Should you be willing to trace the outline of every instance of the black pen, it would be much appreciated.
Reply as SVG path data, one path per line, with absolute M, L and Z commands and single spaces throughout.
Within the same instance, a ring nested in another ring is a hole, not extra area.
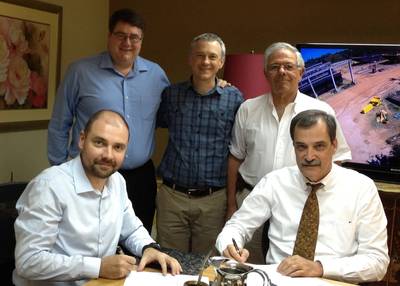
M 121 247 L 118 245 L 117 247 L 116 254 L 120 255 L 124 255 L 124 253 Z
M 240 257 L 241 255 L 241 251 L 238 246 L 234 238 L 232 238 L 232 241 L 234 246 L 236 250 L 239 255 Z

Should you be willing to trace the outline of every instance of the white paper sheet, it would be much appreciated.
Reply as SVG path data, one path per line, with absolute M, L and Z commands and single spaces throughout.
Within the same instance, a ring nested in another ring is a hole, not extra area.
M 179 286 L 183 286 L 184 282 L 189 280 L 193 280 L 197 281 L 198 276 L 188 275 L 177 275 L 173 276 L 168 274 L 164 277 L 161 273 L 153 272 L 140 272 L 132 271 L 128 276 L 125 281 L 124 286 Z M 206 277 L 202 277 L 202 281 L 208 284 L 210 280 Z
M 273 284 L 280 286 L 331 286 L 333 285 L 321 279 L 315 278 L 303 278 L 299 277 L 297 278 L 293 278 L 286 276 L 284 276 L 277 272 L 276 269 L 278 265 L 277 264 L 273 265 L 262 265 L 248 264 L 254 268 L 264 270 L 268 275 Z M 262 286 L 262 280 L 261 276 L 255 273 L 249 273 L 247 280 L 247 286 Z

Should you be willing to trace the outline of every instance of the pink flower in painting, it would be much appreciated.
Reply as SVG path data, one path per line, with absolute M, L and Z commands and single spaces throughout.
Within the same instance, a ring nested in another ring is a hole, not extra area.
M 14 104 L 16 100 L 20 105 L 24 104 L 27 97 L 30 86 L 30 71 L 28 66 L 25 60 L 20 57 L 16 56 L 11 59 L 9 66 L 8 79 L 6 82 L 6 86 L 5 100 L 8 105 Z
M 31 90 L 30 94 L 32 105 L 33 106 L 37 108 L 40 108 L 45 106 L 46 102 L 47 89 L 47 85 L 45 80 L 43 77 L 39 76 L 37 72 L 32 72 L 30 77 L 31 79 Z
M 7 78 L 7 74 L 9 62 L 9 52 L 6 41 L 2 35 L 0 35 L 0 85 L 4 82 Z M 2 93 L 0 90 L 0 93 L 1 95 Z M 0 88 L 1 91 L 1 85 Z
M 28 51 L 28 43 L 26 40 L 25 36 L 24 25 L 22 21 L 19 21 L 15 20 L 10 23 L 9 30 L 9 38 L 11 42 L 12 50 L 14 52 L 19 55 L 22 55 Z
M 32 108 L 42 108 L 46 106 L 47 98 L 47 90 L 49 63 L 49 29 L 48 25 L 6 17 L 0 15 L 0 109 L 7 109 Z

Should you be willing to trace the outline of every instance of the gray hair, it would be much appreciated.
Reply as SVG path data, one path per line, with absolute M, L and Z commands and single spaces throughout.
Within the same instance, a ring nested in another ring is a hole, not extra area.
M 306 110 L 299 113 L 292 119 L 290 126 L 290 135 L 293 141 L 294 139 L 294 133 L 296 127 L 300 128 L 305 129 L 309 128 L 315 125 L 321 120 L 326 124 L 331 142 L 335 141 L 336 135 L 336 130 L 337 126 L 336 122 L 335 117 L 321 110 L 316 110 L 310 109 L 312 110 Z
M 226 48 L 224 43 L 221 38 L 217 35 L 213 33 L 203 33 L 203 34 L 196 36 L 191 42 L 191 47 L 193 47 L 195 43 L 196 43 L 199 41 L 205 41 L 210 42 L 217 41 L 221 48 L 221 57 L 223 61 L 225 58 L 226 52 Z
M 285 42 L 277 42 L 272 44 L 265 50 L 264 57 L 264 69 L 267 70 L 267 65 L 269 57 L 275 52 L 275 51 L 285 49 L 283 50 L 288 50 L 296 54 L 297 62 L 297 66 L 303 69 L 305 65 L 304 60 L 301 54 L 298 50 L 297 48 L 290 44 Z

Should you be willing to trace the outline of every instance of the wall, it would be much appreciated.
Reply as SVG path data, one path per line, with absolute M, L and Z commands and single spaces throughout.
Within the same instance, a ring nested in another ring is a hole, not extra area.
M 62 39 L 61 68 L 61 78 L 63 78 L 64 73 L 69 63 L 79 58 L 100 52 L 106 48 L 107 28 L 109 9 L 109 0 L 87 0 L 83 1 L 75 0 L 46 0 L 42 1 L 64 7 L 63 8 Z M 4 133 L 0 133 L 0 183 L 9 181 L 11 172 L 13 172 L 15 181 L 24 181 L 29 180 L 39 173 L 40 171 L 48 166 L 47 157 L 47 130 L 33 130 L 31 131 Z
M 227 53 L 263 52 L 268 45 L 277 41 L 285 41 L 294 44 L 302 42 L 349 42 L 372 43 L 400 43 L 399 31 L 400 25 L 400 1 L 396 0 L 377 1 L 350 1 L 346 0 L 326 1 L 317 0 L 301 1 L 260 1 L 250 0 L 246 1 L 212 0 L 178 0 L 162 1 L 140 0 L 133 1 L 123 0 L 112 0 L 110 4 L 110 11 L 126 7 L 135 9 L 145 17 L 147 25 L 142 51 L 142 55 L 159 63 L 166 71 L 171 81 L 175 82 L 188 78 L 189 72 L 186 62 L 188 44 L 193 37 L 204 32 L 214 32 L 221 36 L 227 47 Z M 166 131 L 157 131 L 158 148 L 154 157 L 157 163 L 160 159 L 166 143 Z

